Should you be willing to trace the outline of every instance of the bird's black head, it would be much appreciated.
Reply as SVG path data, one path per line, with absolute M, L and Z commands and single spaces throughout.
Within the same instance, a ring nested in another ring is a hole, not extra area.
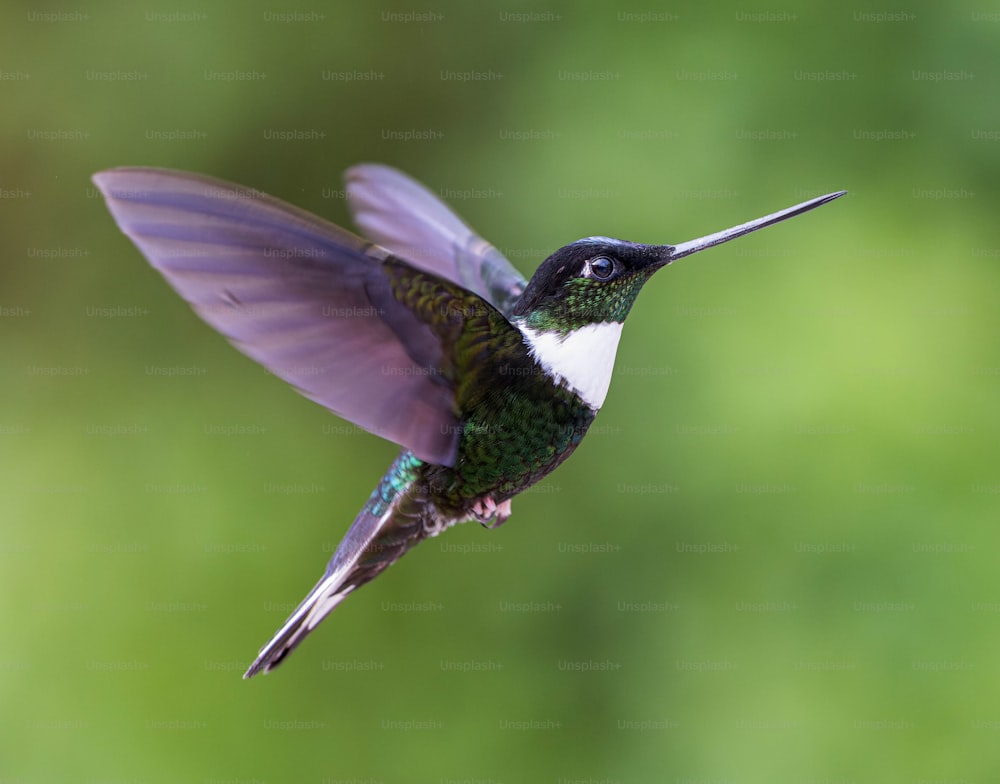
M 844 190 L 806 201 L 798 205 L 728 229 L 677 245 L 646 245 L 604 237 L 592 237 L 576 241 L 558 250 L 541 264 L 514 307 L 512 315 L 534 331 L 554 332 L 564 335 L 591 324 L 623 322 L 643 285 L 655 271 L 682 257 L 728 241 L 803 213 L 843 195 Z
M 655 271 L 670 261 L 671 246 L 645 245 L 603 237 L 592 237 L 577 241 L 556 251 L 539 266 L 513 310 L 513 317 L 523 319 L 532 329 L 567 333 L 591 324 L 610 322 L 623 322 L 643 285 Z

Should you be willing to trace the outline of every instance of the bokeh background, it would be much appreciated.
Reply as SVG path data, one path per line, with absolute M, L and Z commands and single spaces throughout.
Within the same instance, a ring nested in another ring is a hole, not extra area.
M 266 2 L 195 4 L 160 2 L 6 3 L 0 13 L 0 704 L 0 782 L 301 782 L 834 784 L 997 781 L 1000 771 L 998 513 L 1000 174 L 1000 14 L 991 3 L 671 3 L 538 5 Z M 514 518 L 497 532 L 466 525 L 426 544 L 351 598 L 276 673 L 244 683 L 240 673 L 310 586 L 396 450 L 298 396 L 203 325 L 118 232 L 88 177 L 104 167 L 147 164 L 195 170 L 260 188 L 339 222 L 348 221 L 339 172 L 362 159 L 393 163 L 427 183 L 529 275 L 548 252 L 583 235 L 603 234 L 650 242 L 683 241 L 839 188 L 851 194 L 815 213 L 679 263 L 646 287 L 626 327 L 609 399 L 582 449 L 554 475 L 514 502 Z

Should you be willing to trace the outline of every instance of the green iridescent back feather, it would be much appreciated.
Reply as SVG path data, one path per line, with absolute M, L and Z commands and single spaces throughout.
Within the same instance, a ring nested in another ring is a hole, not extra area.
M 551 471 L 577 447 L 594 418 L 594 412 L 569 389 L 558 387 L 531 356 L 520 331 L 489 303 L 456 285 L 403 264 L 388 261 L 387 266 L 395 297 L 432 328 L 446 349 L 440 376 L 454 385 L 456 412 L 460 421 L 459 448 L 454 467 L 427 465 L 422 472 L 430 498 L 443 514 L 462 517 L 479 498 L 489 494 L 498 502 L 512 497 Z

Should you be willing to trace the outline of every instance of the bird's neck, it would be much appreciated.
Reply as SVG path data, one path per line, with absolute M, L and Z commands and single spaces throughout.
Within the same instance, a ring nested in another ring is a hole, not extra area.
M 554 382 L 566 384 L 595 412 L 601 408 L 606 397 L 613 372 L 615 358 L 623 323 L 614 321 L 591 324 L 568 331 L 544 329 L 530 325 L 528 319 L 518 319 L 514 322 L 521 332 L 532 356 Z

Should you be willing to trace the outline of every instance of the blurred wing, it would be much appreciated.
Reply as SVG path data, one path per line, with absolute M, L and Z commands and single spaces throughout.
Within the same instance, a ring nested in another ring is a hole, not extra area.
M 252 189 L 193 174 L 150 168 L 119 168 L 98 173 L 93 177 L 118 225 L 178 293 L 188 301 L 205 321 L 226 336 L 238 349 L 334 413 L 407 448 L 428 463 L 451 465 L 455 458 L 460 427 L 456 411 L 452 360 L 436 331 L 398 296 L 416 275 L 422 285 L 447 299 L 454 287 L 393 259 L 385 250 L 315 216 Z
M 356 224 L 367 237 L 423 270 L 439 275 L 480 296 L 509 318 L 513 305 L 525 288 L 527 281 L 495 247 L 480 237 L 428 189 L 398 170 L 380 164 L 359 164 L 345 171 L 347 199 Z

